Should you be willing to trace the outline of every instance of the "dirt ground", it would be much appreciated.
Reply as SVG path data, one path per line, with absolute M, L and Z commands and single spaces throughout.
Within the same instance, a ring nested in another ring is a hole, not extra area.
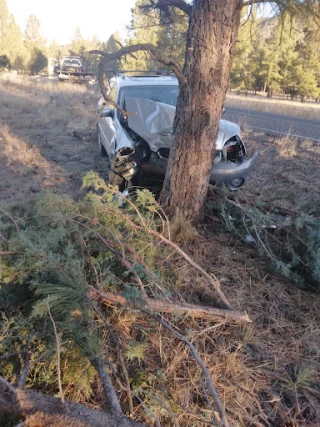
M 95 141 L 86 141 L 75 138 L 72 134 L 73 130 L 87 130 L 95 119 L 96 105 L 99 94 L 93 87 L 87 88 L 80 85 L 61 84 L 56 81 L 48 80 L 39 82 L 17 77 L 13 80 L 0 82 L 0 201 L 10 202 L 27 198 L 41 191 L 46 190 L 69 194 L 76 198 L 80 196 L 83 175 L 90 170 L 98 172 L 103 178 L 107 178 L 108 160 L 101 158 Z
M 253 323 L 242 327 L 215 326 L 214 332 L 203 334 L 196 344 L 223 399 L 234 426 L 279 427 L 318 426 L 320 421 L 320 298 L 295 288 L 289 281 L 271 273 L 254 248 L 244 246 L 242 242 L 224 232 L 221 219 L 208 216 L 206 223 L 197 229 L 195 241 L 181 244 L 207 271 L 216 275 L 234 308 L 248 311 Z M 91 170 L 98 172 L 103 178 L 107 178 L 108 162 L 100 156 L 96 142 L 83 141 L 72 137 L 72 130 L 86 130 L 94 120 L 96 103 L 99 96 L 98 89 L 51 82 L 35 82 L 20 79 L 10 82 L 0 82 L 0 203 L 12 202 L 31 197 L 44 190 L 66 193 L 78 199 L 83 193 L 81 189 L 82 175 Z M 320 151 L 318 146 L 306 141 L 278 140 L 242 129 L 249 151 L 260 149 L 259 163 L 244 189 L 239 192 L 239 198 L 257 200 L 274 196 L 276 187 L 280 207 L 294 209 L 295 204 L 320 200 Z M 188 357 L 182 358 L 173 347 L 171 355 L 177 371 L 189 372 Z M 187 289 L 191 301 L 208 303 L 204 291 L 192 286 Z M 176 374 L 167 376 L 176 394 L 190 392 L 183 390 Z M 280 197 L 294 192 L 295 198 Z M 154 346 L 158 342 L 155 335 Z

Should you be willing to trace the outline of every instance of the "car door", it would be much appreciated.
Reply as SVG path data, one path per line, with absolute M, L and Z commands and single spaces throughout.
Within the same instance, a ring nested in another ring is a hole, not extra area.
M 105 118 L 103 112 L 99 122 L 99 128 L 102 143 L 106 150 L 110 159 L 114 156 L 116 143 L 116 130 L 114 124 L 115 119 L 116 115 L 116 111 L 114 108 L 112 116 L 108 115 Z M 109 94 L 110 100 L 116 100 L 117 87 L 115 83 Z M 105 112 L 110 111 L 110 107 L 106 106 L 105 108 Z

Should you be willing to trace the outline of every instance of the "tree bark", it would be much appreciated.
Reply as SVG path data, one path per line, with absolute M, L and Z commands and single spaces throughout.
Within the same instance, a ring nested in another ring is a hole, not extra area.
M 169 163 L 160 200 L 168 213 L 172 216 L 179 214 L 195 222 L 202 219 L 203 207 L 209 184 L 209 178 L 214 156 L 216 139 L 223 105 L 227 88 L 234 47 L 240 23 L 240 15 L 242 0 L 195 0 L 190 18 L 187 41 L 186 60 L 183 73 L 186 81 L 181 84 L 174 126 L 174 143 L 170 153 Z
M 123 414 L 119 414 L 112 412 L 107 413 L 84 406 L 84 405 L 66 400 L 63 404 L 59 398 L 50 396 L 28 389 L 21 389 L 7 390 L 1 387 L 0 394 L 5 398 L 0 401 L 0 421 L 1 419 L 1 414 L 10 414 L 25 417 L 25 427 L 88 427 L 147 427 L 145 424 L 137 422 L 127 417 Z

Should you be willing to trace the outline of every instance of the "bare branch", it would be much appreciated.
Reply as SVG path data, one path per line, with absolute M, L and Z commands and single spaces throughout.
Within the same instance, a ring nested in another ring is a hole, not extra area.
M 23 387 L 25 384 L 30 368 L 30 363 L 28 351 L 24 351 L 23 354 L 24 366 L 18 381 L 17 386 L 19 387 Z
M 136 398 L 137 399 L 140 401 L 141 405 L 145 410 L 147 412 L 153 417 L 154 417 L 155 421 L 157 427 L 161 427 L 161 426 L 160 422 L 158 418 L 155 414 L 144 402 L 138 395 L 134 394 L 133 394 Z
M 0 207 L 0 212 L 7 217 L 12 221 L 16 229 L 18 234 L 20 234 L 20 230 L 17 222 L 11 215 L 2 209 Z
M 146 51 L 150 52 L 153 57 L 160 62 L 165 65 L 169 67 L 174 73 L 179 81 L 180 85 L 185 85 L 185 78 L 182 72 L 177 64 L 171 59 L 159 52 L 158 48 L 154 45 L 149 43 L 143 43 L 139 44 L 126 46 L 113 53 L 108 53 L 98 50 L 93 50 L 88 52 L 94 54 L 100 54 L 104 58 L 100 61 L 99 70 L 100 72 L 104 70 L 105 65 L 109 62 L 113 60 L 118 59 L 127 54 L 128 54 L 140 51 Z
M 120 41 L 116 40 L 116 43 L 121 47 L 119 48 L 123 48 L 124 47 Z M 138 58 L 134 55 L 131 53 L 129 53 L 130 56 L 136 60 L 138 60 Z
M 57 368 L 58 382 L 60 397 L 63 404 L 65 400 L 62 385 L 61 376 L 60 357 L 60 340 L 57 331 L 56 325 L 54 320 L 51 314 L 49 303 L 48 301 L 47 303 L 47 307 L 49 316 L 53 326 L 56 341 L 57 353 Z
M 126 388 L 129 405 L 129 409 L 131 414 L 133 414 L 134 410 L 133 402 L 130 384 L 130 380 L 126 366 L 125 362 L 120 346 L 118 346 L 118 355 L 120 362 L 122 370 L 126 385 Z
M 208 388 L 218 410 L 221 421 L 223 427 L 230 427 L 225 411 L 215 388 L 212 382 L 210 374 L 203 362 L 197 351 L 191 342 L 183 335 L 178 332 L 170 325 L 162 319 L 157 316 L 152 316 L 162 325 L 170 331 L 174 335 L 188 346 L 194 358 L 200 367 L 203 373 L 207 383 Z
M 115 414 L 124 415 L 120 405 L 116 392 L 114 388 L 110 377 L 106 370 L 106 369 L 100 357 L 95 358 L 90 361 L 97 371 L 104 391 L 106 397 L 110 408 L 110 411 Z
M 0 375 L 0 386 L 14 395 L 16 394 L 16 389 L 6 380 Z

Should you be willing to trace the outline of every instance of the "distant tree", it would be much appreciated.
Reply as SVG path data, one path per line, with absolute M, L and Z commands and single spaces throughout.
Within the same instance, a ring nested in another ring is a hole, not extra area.
M 248 11 L 246 7 L 242 14 L 242 23 L 239 30 L 237 41 L 235 48 L 234 59 L 230 75 L 230 80 L 231 86 L 240 89 L 248 90 L 253 88 L 255 85 L 255 73 L 256 63 L 254 60 L 254 55 L 258 47 L 258 39 L 257 29 L 258 25 L 256 15 L 253 11 L 248 18 Z
M 9 20 L 8 30 L 8 34 L 7 36 L 10 55 L 10 59 L 12 64 L 12 67 L 17 70 L 26 70 L 28 66 L 28 63 L 30 59 L 30 52 L 25 43 L 23 39 L 22 33 L 19 27 L 12 16 L 11 16 Z
M 54 39 L 50 44 L 48 48 L 48 55 L 49 57 L 58 59 L 59 57 L 68 55 L 69 53 L 69 49 L 67 45 L 62 45 L 58 44 Z
M 132 10 L 132 14 L 129 32 L 130 36 L 126 43 L 126 44 L 151 43 L 157 46 L 158 40 L 159 12 L 155 11 L 147 15 L 143 13 L 141 6 L 144 6 L 148 4 L 148 0 L 138 0 Z M 154 59 L 142 52 L 138 52 L 133 56 L 128 55 L 121 59 L 122 68 L 134 70 L 135 69 L 140 69 L 145 70 L 158 68 L 158 65 Z
M 1 38 L 4 34 L 6 29 L 9 16 L 9 12 L 7 6 L 6 0 L 0 0 L 0 41 L 1 39 Z
M 41 24 L 39 20 L 34 14 L 30 15 L 27 21 L 25 33 L 25 38 L 26 42 L 31 42 L 35 44 L 40 47 L 44 45 L 45 44 L 45 40 L 42 35 L 40 30 Z
M 42 70 L 47 66 L 47 57 L 46 53 L 45 40 L 41 33 L 41 24 L 38 18 L 34 15 L 30 15 L 27 21 L 25 33 L 25 45 L 29 52 L 28 70 L 33 74 L 39 73 Z
M 159 11 L 155 10 L 149 13 L 145 13 L 143 8 L 151 3 L 147 0 L 138 0 L 132 10 L 132 17 L 130 27 L 130 37 L 127 41 L 127 44 L 146 43 L 151 43 L 158 47 L 165 54 L 171 57 L 179 66 L 183 67 L 185 56 L 186 40 L 188 25 L 188 15 L 177 9 L 174 16 L 167 16 Z M 131 69 L 162 69 L 165 67 L 155 59 L 147 55 L 143 52 L 138 52 L 135 54 L 136 60 L 129 55 L 124 59 L 122 58 L 121 62 L 124 68 Z
M 0 70 L 6 69 L 10 69 L 11 67 L 11 65 L 9 57 L 6 55 L 0 55 Z
M 12 15 L 9 14 L 6 2 L 6 0 L 0 0 L 0 55 L 8 57 L 12 68 L 19 70 L 25 70 L 29 59 L 29 53 L 24 43 L 21 31 L 19 27 L 16 23 Z
M 92 39 L 85 39 L 82 35 L 79 27 L 77 27 L 74 34 L 73 39 L 72 37 L 72 42 L 69 47 L 69 51 L 71 55 L 80 56 L 82 60 L 84 67 L 88 70 L 94 69 L 97 65 L 97 59 L 88 54 L 88 51 L 95 49 L 101 49 L 101 42 L 95 37 Z
M 112 34 L 107 41 L 108 42 L 102 42 L 101 45 L 101 49 L 106 52 L 116 52 L 119 48 L 119 43 L 121 43 L 121 38 L 118 32 Z M 122 67 L 122 63 L 121 59 L 116 59 L 112 61 L 111 61 L 108 66 L 109 69 L 114 70 L 121 69 Z M 98 58 L 96 58 L 95 68 L 96 70 L 99 62 Z
M 29 66 L 30 72 L 33 74 L 37 74 L 42 71 L 46 67 L 48 63 L 48 59 L 47 58 L 41 50 L 35 47 L 32 51 Z

